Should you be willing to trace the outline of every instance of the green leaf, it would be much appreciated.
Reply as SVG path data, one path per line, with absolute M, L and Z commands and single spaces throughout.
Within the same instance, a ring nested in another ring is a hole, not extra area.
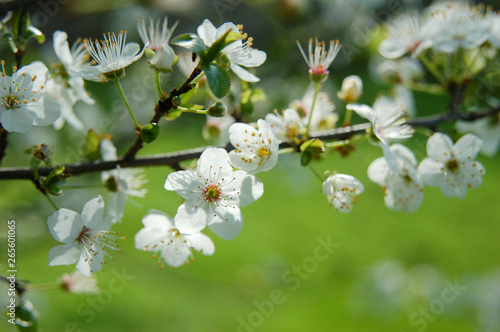
M 29 28 L 30 23 L 29 14 L 26 6 L 21 6 L 16 9 L 13 14 L 11 23 L 12 27 L 12 33 L 15 38 L 22 42 L 25 35 Z
M 144 142 L 146 143 L 150 143 L 154 141 L 158 137 L 159 133 L 159 126 L 155 123 L 149 123 L 149 124 L 142 126 L 140 130 L 140 135 Z
M 300 151 L 304 152 L 308 152 L 316 154 L 319 153 L 324 153 L 326 150 L 322 141 L 318 139 L 312 139 L 303 143 L 300 147 Z
M 30 301 L 24 300 L 20 305 L 15 308 L 16 316 L 16 325 L 19 331 L 28 332 L 33 332 L 38 331 L 37 313 Z
M 209 86 L 211 91 L 217 98 L 221 98 L 225 96 L 229 91 L 231 85 L 231 81 L 229 73 L 222 68 L 219 64 L 214 63 L 210 63 L 210 64 L 202 67 L 206 75 Z
M 306 166 L 309 164 L 312 158 L 312 154 L 310 153 L 311 152 L 305 151 L 301 153 L 301 165 L 305 167 Z
M 217 59 L 220 53 L 225 47 L 234 42 L 243 38 L 242 34 L 229 30 L 217 39 L 209 48 L 206 52 L 205 56 L 201 56 L 201 61 L 202 65 L 207 65 L 211 63 L 216 59 Z
M 47 177 L 43 180 L 42 184 L 45 189 L 52 195 L 57 196 L 62 195 L 62 190 L 57 186 L 62 183 L 63 183 L 64 179 L 70 175 L 64 174 L 65 168 L 64 166 L 60 165 L 58 165 L 53 169 Z
M 175 39 L 171 40 L 171 44 L 183 47 L 188 49 L 202 57 L 205 55 L 206 47 L 202 39 L 198 36 L 195 34 L 188 33 L 177 36 Z
M 87 133 L 82 147 L 81 148 L 81 152 L 82 156 L 86 158 L 90 161 L 93 161 L 98 159 L 101 157 L 99 147 L 100 149 L 100 143 L 104 136 L 103 134 L 97 134 L 96 130 L 91 129 Z
M 172 121 L 178 118 L 182 115 L 182 111 L 178 109 L 171 109 L 171 110 L 167 112 L 164 116 L 164 118 L 168 121 Z

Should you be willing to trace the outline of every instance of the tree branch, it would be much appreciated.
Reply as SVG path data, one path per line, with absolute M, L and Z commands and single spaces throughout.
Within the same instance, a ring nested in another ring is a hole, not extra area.
M 155 113 L 153 117 L 149 123 L 154 123 L 158 124 L 162 116 L 166 114 L 173 106 L 172 102 L 173 98 L 181 95 L 191 90 L 194 86 L 191 84 L 194 79 L 202 73 L 201 69 L 195 68 L 191 74 L 179 89 L 174 88 L 170 93 L 167 99 L 160 98 L 155 108 Z M 124 155 L 121 160 L 128 161 L 132 161 L 135 157 L 137 153 L 143 146 L 143 139 L 139 134 L 134 143 Z
M 5 155 L 5 151 L 8 145 L 8 131 L 5 129 L 3 127 L 0 122 L 0 165 Z
M 180 162 L 198 158 L 207 147 L 200 147 L 198 148 L 163 154 L 159 154 L 145 157 L 134 158 L 128 161 L 124 158 L 112 161 L 98 161 L 90 163 L 81 163 L 64 165 L 66 174 L 71 175 L 78 175 L 91 172 L 97 172 L 114 169 L 118 166 L 123 168 L 134 167 L 157 166 L 170 166 L 178 171 Z M 458 120 L 467 121 L 473 121 L 480 118 L 500 113 L 500 106 L 475 113 L 445 113 L 433 116 L 412 119 L 408 121 L 408 124 L 414 127 L 421 127 L 434 128 L 439 124 Z M 356 125 L 334 129 L 326 132 L 314 133 L 309 137 L 312 139 L 316 138 L 322 140 L 340 140 L 347 139 L 351 136 L 365 132 L 371 127 L 371 123 L 365 123 Z M 34 176 L 33 169 L 25 167 L 0 168 L 0 180 L 15 179 L 26 179 L 34 181 Z M 38 172 L 40 176 L 47 176 L 53 169 L 53 167 L 39 167 Z M 218 146 L 229 151 L 233 149 L 231 143 L 224 146 Z M 282 143 L 279 148 L 285 148 L 293 146 L 288 143 Z

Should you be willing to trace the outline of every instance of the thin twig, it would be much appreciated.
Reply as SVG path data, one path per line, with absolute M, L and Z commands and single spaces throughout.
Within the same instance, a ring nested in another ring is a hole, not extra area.
M 78 175 L 91 172 L 99 172 L 114 169 L 118 166 L 124 168 L 133 167 L 156 166 L 169 166 L 177 170 L 179 169 L 179 163 L 183 161 L 195 159 L 199 157 L 207 147 L 200 147 L 198 148 L 163 154 L 158 154 L 145 157 L 134 158 L 130 160 L 122 159 L 110 161 L 97 161 L 89 163 L 80 163 L 64 165 L 66 174 L 71 175 Z M 408 124 L 414 127 L 419 127 L 434 128 L 439 124 L 458 120 L 467 121 L 473 121 L 480 118 L 500 113 L 500 107 L 497 107 L 474 113 L 447 113 L 408 120 Z M 371 127 L 371 123 L 365 123 L 347 127 L 343 127 L 320 133 L 311 133 L 310 139 L 331 140 L 344 140 L 356 134 L 364 133 Z M 34 174 L 33 169 L 26 167 L 10 167 L 0 169 L 0 180 L 13 179 L 25 179 L 32 180 L 36 186 L 38 181 L 34 180 Z M 47 176 L 55 167 L 39 167 L 38 172 L 40 176 Z M 294 145 L 287 143 L 280 144 L 280 149 L 292 147 Z M 232 145 L 218 146 L 229 151 L 233 149 Z

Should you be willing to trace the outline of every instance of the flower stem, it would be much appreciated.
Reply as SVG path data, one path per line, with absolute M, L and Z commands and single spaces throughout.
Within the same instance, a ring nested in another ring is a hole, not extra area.
M 352 115 L 352 110 L 346 108 L 346 111 L 343 124 L 346 125 L 350 125 L 350 123 Z
M 46 193 L 44 195 L 47 199 L 51 205 L 56 211 L 59 210 L 59 209 L 50 196 L 50 194 Z
M 309 132 L 312 118 L 313 110 L 314 112 L 314 107 L 316 103 L 317 96 L 319 91 L 320 82 L 316 82 L 315 85 L 315 89 L 311 107 L 308 122 L 306 128 L 305 136 L 307 139 Z
M 419 56 L 419 58 L 425 66 L 432 74 L 443 86 L 447 86 L 447 82 L 446 80 L 435 65 L 436 64 L 432 63 L 423 53 Z
M 298 150 L 294 147 L 290 147 L 288 148 L 283 148 L 279 150 L 278 154 L 280 154 L 293 153 L 297 151 Z
M 155 90 L 157 94 L 156 96 L 156 100 L 161 99 L 159 98 L 164 99 L 165 96 L 164 95 L 161 87 L 160 78 L 160 72 L 157 70 L 155 70 L 155 80 L 156 90 Z
M 58 283 L 46 283 L 48 284 L 43 284 L 31 285 L 31 284 L 27 286 L 27 290 L 32 291 L 41 291 L 57 289 L 61 288 L 61 285 Z
M 309 167 L 312 172 L 316 177 L 317 178 L 322 182 L 325 180 L 314 168 L 310 163 L 309 166 Z
M 120 82 L 118 78 L 117 78 L 114 80 L 116 84 L 121 96 L 130 115 L 134 123 L 136 129 L 138 129 L 141 127 L 137 121 L 131 109 L 127 100 Z

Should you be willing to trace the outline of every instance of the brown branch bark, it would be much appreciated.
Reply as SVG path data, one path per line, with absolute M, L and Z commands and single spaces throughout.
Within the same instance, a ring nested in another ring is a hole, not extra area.
M 98 161 L 90 163 L 80 163 L 64 165 L 66 174 L 73 175 L 78 175 L 91 172 L 97 172 L 114 169 L 118 166 L 123 168 L 132 167 L 163 166 L 168 166 L 178 170 L 180 162 L 198 158 L 207 147 L 200 147 L 194 149 L 175 152 L 135 158 L 128 160 L 124 158 L 112 161 Z M 450 122 L 458 120 L 467 121 L 473 121 L 480 118 L 499 113 L 500 107 L 485 110 L 475 113 L 445 113 L 433 116 L 412 119 L 408 121 L 408 124 L 414 127 L 421 127 L 434 128 L 441 123 Z M 370 122 L 356 125 L 334 129 L 328 132 L 316 133 L 312 133 L 311 138 L 315 138 L 323 140 L 341 140 L 346 139 L 353 135 L 363 133 L 372 126 Z M 34 180 L 34 176 L 33 169 L 25 167 L 0 168 L 0 180 L 15 179 L 23 179 Z M 47 176 L 53 168 L 41 167 L 38 170 L 40 176 Z M 229 151 L 234 148 L 229 144 L 221 147 Z M 280 148 L 291 147 L 289 143 L 283 143 Z

